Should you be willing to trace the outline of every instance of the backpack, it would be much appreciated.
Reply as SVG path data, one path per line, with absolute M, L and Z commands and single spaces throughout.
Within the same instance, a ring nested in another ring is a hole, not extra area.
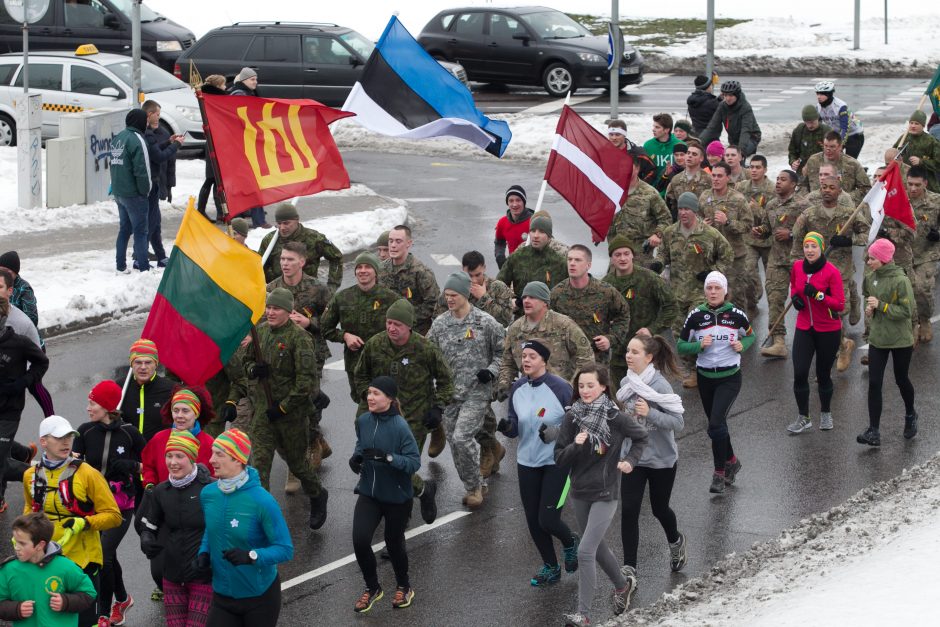
M 58 485 L 54 487 L 49 487 L 44 468 L 41 463 L 36 468 L 33 481 L 33 499 L 32 512 L 43 512 L 45 499 L 49 492 L 58 492 L 60 500 L 65 508 L 75 516 L 84 517 L 95 514 L 93 501 L 81 501 L 74 496 L 74 477 L 77 470 L 85 462 L 75 459 L 71 459 L 59 479 Z

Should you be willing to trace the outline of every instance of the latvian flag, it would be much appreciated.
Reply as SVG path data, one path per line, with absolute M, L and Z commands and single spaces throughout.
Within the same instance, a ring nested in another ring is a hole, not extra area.
M 439 137 L 458 138 L 472 143 L 496 156 L 502 156 L 512 137 L 507 122 L 488 119 L 478 110 L 468 89 L 428 54 L 393 15 L 364 68 L 361 80 L 355 84 L 342 109 L 356 113 L 356 121 L 374 132 L 405 139 L 425 139 Z
M 606 237 L 614 216 L 626 200 L 629 183 L 632 173 L 633 163 L 626 151 L 617 148 L 603 135 L 592 127 L 572 109 L 566 105 L 563 109 L 556 130 L 545 176 L 548 183 L 569 202 L 591 230 L 593 242 L 598 243 Z

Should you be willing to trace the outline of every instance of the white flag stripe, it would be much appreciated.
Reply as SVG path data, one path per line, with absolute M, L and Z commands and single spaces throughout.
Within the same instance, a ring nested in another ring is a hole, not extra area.
M 578 147 L 559 134 L 556 134 L 553 143 L 553 149 L 575 166 L 580 171 L 613 203 L 615 211 L 620 209 L 620 201 L 625 190 L 608 176 L 601 167 Z
M 884 212 L 883 208 L 887 193 L 884 182 L 879 180 L 872 187 L 863 200 L 869 205 L 871 218 L 871 226 L 868 241 L 869 246 L 875 240 L 883 222 Z

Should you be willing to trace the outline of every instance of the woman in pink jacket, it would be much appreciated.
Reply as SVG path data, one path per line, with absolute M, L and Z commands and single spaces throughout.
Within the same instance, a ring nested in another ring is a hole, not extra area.
M 799 413 L 797 419 L 786 428 L 792 434 L 799 434 L 812 428 L 812 422 L 809 416 L 809 370 L 815 354 L 816 362 L 816 373 L 820 403 L 820 430 L 831 430 L 833 426 L 830 404 L 833 393 L 831 370 L 840 345 L 842 329 L 840 314 L 845 306 L 845 299 L 840 271 L 824 257 L 825 241 L 822 235 L 814 231 L 806 234 L 803 241 L 804 259 L 794 262 L 790 275 L 790 293 L 793 307 L 798 311 L 793 347 L 794 391 Z

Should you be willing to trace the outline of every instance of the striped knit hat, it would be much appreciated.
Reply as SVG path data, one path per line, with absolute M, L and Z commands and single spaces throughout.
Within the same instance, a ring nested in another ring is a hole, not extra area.
M 251 450 L 251 442 L 247 434 L 236 428 L 232 428 L 224 432 L 215 439 L 213 445 L 236 460 L 247 465 Z
M 825 241 L 822 235 L 817 232 L 813 231 L 809 232 L 804 236 L 803 243 L 804 244 L 808 241 L 815 241 L 819 247 L 821 251 L 825 251 Z
M 130 349 L 130 362 L 132 363 L 136 358 L 141 357 L 149 358 L 159 363 L 157 347 L 153 341 L 141 338 L 133 343 Z
M 171 397 L 171 407 L 179 403 L 180 403 L 190 406 L 197 416 L 201 413 L 201 402 L 196 393 L 189 389 L 181 388 Z
M 172 430 L 166 445 L 166 452 L 175 451 L 181 452 L 189 458 L 195 464 L 200 446 L 198 439 L 189 430 Z

